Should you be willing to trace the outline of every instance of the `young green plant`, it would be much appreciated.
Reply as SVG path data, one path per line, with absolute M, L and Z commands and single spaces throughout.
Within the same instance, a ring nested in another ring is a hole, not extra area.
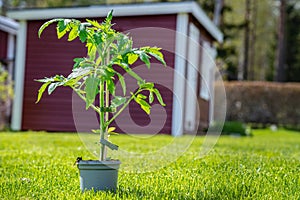
M 87 57 L 74 58 L 74 65 L 71 73 L 66 77 L 59 75 L 49 78 L 40 79 L 35 81 L 43 83 L 38 92 L 37 102 L 39 102 L 43 94 L 47 89 L 49 96 L 58 86 L 64 86 L 72 88 L 76 93 L 86 104 L 86 109 L 92 108 L 99 116 L 100 121 L 98 130 L 92 130 L 100 134 L 100 142 L 101 146 L 100 155 L 100 160 L 106 160 L 106 148 L 117 150 L 118 146 L 108 141 L 108 135 L 115 130 L 115 127 L 110 127 L 110 125 L 121 113 L 129 104 L 133 100 L 148 114 L 150 114 L 151 105 L 154 101 L 154 95 L 162 106 L 166 106 L 159 91 L 152 82 L 147 82 L 132 70 L 131 66 L 139 59 L 150 69 L 150 58 L 153 57 L 166 66 L 164 58 L 160 48 L 147 46 L 138 48 L 134 48 L 132 39 L 126 34 L 117 31 L 112 28 L 112 11 L 110 11 L 105 20 L 101 23 L 88 19 L 84 22 L 74 19 L 67 19 L 61 18 L 49 20 L 42 25 L 38 32 L 39 38 L 45 28 L 51 24 L 56 22 L 57 37 L 59 39 L 66 35 L 69 41 L 79 38 L 81 42 L 86 44 L 87 52 Z M 126 96 L 127 93 L 126 84 L 123 74 L 115 68 L 120 68 L 125 73 L 136 79 L 138 88 L 136 91 L 130 91 L 130 95 Z M 119 80 L 123 92 L 123 96 L 116 96 L 115 92 L 116 90 L 115 81 Z M 94 104 L 98 94 L 99 96 L 99 106 Z M 143 91 L 148 91 L 149 97 L 144 95 Z M 109 112 L 114 112 L 114 116 L 110 117 Z

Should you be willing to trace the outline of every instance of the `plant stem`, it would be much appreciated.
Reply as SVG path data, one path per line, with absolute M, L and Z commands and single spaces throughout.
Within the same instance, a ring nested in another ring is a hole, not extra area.
M 105 82 L 102 80 L 100 80 L 99 91 L 99 96 L 100 112 L 99 116 L 100 120 L 100 137 L 102 140 L 105 139 L 105 135 L 106 129 L 105 123 L 104 102 L 104 94 Z M 105 146 L 104 144 L 101 144 L 100 159 L 102 161 L 106 159 Z
M 143 91 L 142 89 L 138 89 L 140 90 L 136 90 L 138 91 L 134 93 L 130 98 L 131 99 L 127 99 L 129 100 L 124 104 L 123 105 L 118 111 L 110 120 L 106 122 L 106 126 L 108 127 L 113 121 L 114 120 L 120 115 L 129 104 L 134 98 L 137 94 Z

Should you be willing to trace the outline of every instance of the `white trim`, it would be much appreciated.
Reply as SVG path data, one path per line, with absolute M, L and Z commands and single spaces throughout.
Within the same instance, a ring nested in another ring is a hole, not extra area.
M 20 26 L 17 37 L 16 59 L 15 67 L 15 91 L 14 89 L 15 94 L 14 99 L 12 113 L 12 119 L 11 128 L 14 130 L 21 130 L 22 122 L 23 99 L 24 87 L 25 62 L 26 50 L 27 27 L 27 22 L 25 21 L 20 21 Z
M 185 88 L 185 81 L 184 76 L 185 78 L 186 60 L 187 42 L 188 20 L 188 14 L 177 14 L 176 31 L 176 37 L 175 56 L 174 75 L 173 98 L 172 121 L 172 136 L 179 136 L 183 134 L 183 120 L 184 110 Z
M 209 18 L 206 14 L 201 7 L 198 6 L 196 2 L 191 2 L 195 5 L 193 6 L 192 7 L 192 12 L 193 14 L 204 28 L 219 42 L 223 42 L 223 35 L 222 33 Z
M 90 7 L 61 8 L 43 9 L 36 9 L 12 10 L 7 12 L 7 16 L 17 20 L 30 20 L 49 19 L 61 17 L 66 18 L 83 18 L 100 17 L 104 17 L 110 10 L 114 9 L 114 16 L 129 16 L 152 15 L 170 14 L 187 13 L 192 13 L 196 18 L 207 30 L 218 42 L 223 42 L 223 36 L 222 34 L 196 2 L 168 2 L 166 3 L 154 3 L 138 4 L 116 5 L 88 6 Z
M 215 82 L 216 66 L 214 65 L 211 70 L 210 73 L 211 78 L 210 76 L 211 81 L 210 90 L 211 98 L 209 104 L 209 124 L 211 125 L 213 123 L 214 119 L 214 108 L 215 94 L 215 90 L 214 86 Z M 215 47 L 211 47 L 212 58 L 214 61 L 217 55 L 217 52 Z
M 186 95 L 185 93 L 186 100 L 185 104 L 184 125 L 184 130 L 190 132 L 195 132 L 197 128 L 196 117 L 198 109 L 197 110 L 198 100 L 198 95 L 197 90 L 199 62 L 200 48 L 199 42 L 200 38 L 200 32 L 198 28 L 192 23 L 190 23 L 189 26 L 188 52 L 187 74 L 186 79 L 187 77 L 186 84 Z
M 6 17 L 0 16 L 0 30 L 1 30 L 10 34 L 16 35 L 17 33 L 18 27 L 19 29 L 19 24 L 15 21 L 11 19 Z

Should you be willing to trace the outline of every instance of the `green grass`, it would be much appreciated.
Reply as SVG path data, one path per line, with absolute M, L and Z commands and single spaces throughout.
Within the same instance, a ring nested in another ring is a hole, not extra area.
M 296 132 L 281 130 L 274 132 L 267 130 L 254 130 L 254 137 L 238 137 L 222 136 L 211 152 L 203 158 L 199 157 L 199 151 L 205 137 L 196 137 L 190 147 L 175 162 L 164 164 L 164 159 L 168 160 L 168 152 L 163 150 L 153 156 L 149 155 L 147 159 L 143 156 L 136 160 L 148 163 L 150 158 L 154 162 L 158 162 L 161 169 L 145 173 L 129 173 L 131 164 L 125 160 L 130 160 L 127 155 L 119 154 L 119 159 L 125 164 L 119 174 L 119 185 L 116 193 L 102 192 L 95 193 L 91 192 L 81 193 L 79 187 L 78 169 L 73 164 L 77 156 L 82 156 L 87 159 L 91 156 L 82 143 L 77 134 L 38 133 L 34 132 L 20 133 L 0 133 L 0 199 L 129 199 L 237 199 L 300 199 L 300 133 Z M 158 150 L 175 139 L 168 136 L 159 136 L 140 140 L 138 144 L 134 142 L 134 138 L 126 135 L 120 135 L 112 139 L 127 151 L 151 153 L 157 146 Z M 170 148 L 183 148 L 179 145 L 192 140 L 190 135 L 176 139 L 175 145 Z

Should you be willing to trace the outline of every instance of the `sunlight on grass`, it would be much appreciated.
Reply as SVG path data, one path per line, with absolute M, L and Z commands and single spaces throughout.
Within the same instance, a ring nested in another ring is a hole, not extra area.
M 300 133 L 296 132 L 281 130 L 274 132 L 267 130 L 254 130 L 254 137 L 235 137 L 225 136 L 221 137 L 215 147 L 207 156 L 200 158 L 198 154 L 205 137 L 196 137 L 186 151 L 176 160 L 166 164 L 161 162 L 162 168 L 148 173 L 130 173 L 123 169 L 131 165 L 125 166 L 120 170 L 118 191 L 114 194 L 107 192 L 87 192 L 82 195 L 79 188 L 78 169 L 73 165 L 77 156 L 82 156 L 86 159 L 90 159 L 92 155 L 85 147 L 77 134 L 31 132 L 21 133 L 0 133 L 0 199 L 277 199 L 300 199 L 300 192 Z M 148 153 L 169 143 L 175 139 L 171 137 L 162 135 L 134 142 L 132 136 L 120 135 L 112 138 L 120 147 L 129 151 L 136 151 Z M 180 144 L 190 140 L 189 135 L 177 139 L 176 145 L 171 147 L 181 149 Z M 117 157 L 126 165 L 127 155 L 120 153 Z M 159 156 L 167 158 L 173 153 L 165 151 Z M 156 163 L 157 158 L 149 156 Z

